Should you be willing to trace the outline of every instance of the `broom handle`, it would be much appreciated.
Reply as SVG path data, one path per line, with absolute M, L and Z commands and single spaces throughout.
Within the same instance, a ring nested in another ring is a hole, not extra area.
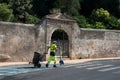
M 60 46 L 60 60 L 62 60 L 62 48 Z
M 59 51 L 60 56 L 60 60 L 62 60 L 62 49 L 60 45 L 60 40 L 58 39 Z

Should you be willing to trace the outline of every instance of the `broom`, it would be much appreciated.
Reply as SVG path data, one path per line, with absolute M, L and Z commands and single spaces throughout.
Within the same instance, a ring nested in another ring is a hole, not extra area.
M 60 50 L 60 62 L 59 60 L 60 66 L 65 64 L 64 63 L 64 62 L 62 58 L 62 50 Z

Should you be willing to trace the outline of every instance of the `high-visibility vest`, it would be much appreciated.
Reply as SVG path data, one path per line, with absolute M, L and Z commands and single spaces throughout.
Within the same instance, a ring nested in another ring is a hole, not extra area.
M 55 52 L 56 48 L 57 48 L 56 44 L 51 44 L 50 48 L 50 52 Z

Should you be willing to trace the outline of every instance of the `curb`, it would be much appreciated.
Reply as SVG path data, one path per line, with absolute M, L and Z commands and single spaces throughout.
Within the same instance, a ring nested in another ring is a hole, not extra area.
M 120 59 L 120 57 L 114 57 L 110 58 L 96 58 L 86 59 L 82 59 L 68 60 L 64 60 L 64 63 L 67 64 L 73 64 L 85 62 L 97 60 L 115 60 Z M 0 67 L 7 66 L 18 65 L 29 64 L 29 62 L 0 62 Z M 46 61 L 42 62 L 40 62 L 46 64 L 48 62 Z M 57 61 L 57 64 L 59 64 L 59 61 Z M 51 61 L 51 63 L 52 63 L 52 62 Z
M 0 67 L 7 66 L 17 65 L 28 64 L 28 62 L 0 62 Z

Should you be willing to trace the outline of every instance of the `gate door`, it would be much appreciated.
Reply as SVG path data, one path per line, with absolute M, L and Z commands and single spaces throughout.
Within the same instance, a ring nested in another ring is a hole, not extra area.
M 58 49 L 57 52 L 56 52 L 58 57 L 59 57 L 61 52 L 62 54 L 62 56 L 65 57 L 69 57 L 69 42 L 67 34 L 62 30 L 59 29 L 54 32 L 53 33 L 51 39 L 51 41 L 55 41 L 53 40 L 57 41 L 57 45 Z

